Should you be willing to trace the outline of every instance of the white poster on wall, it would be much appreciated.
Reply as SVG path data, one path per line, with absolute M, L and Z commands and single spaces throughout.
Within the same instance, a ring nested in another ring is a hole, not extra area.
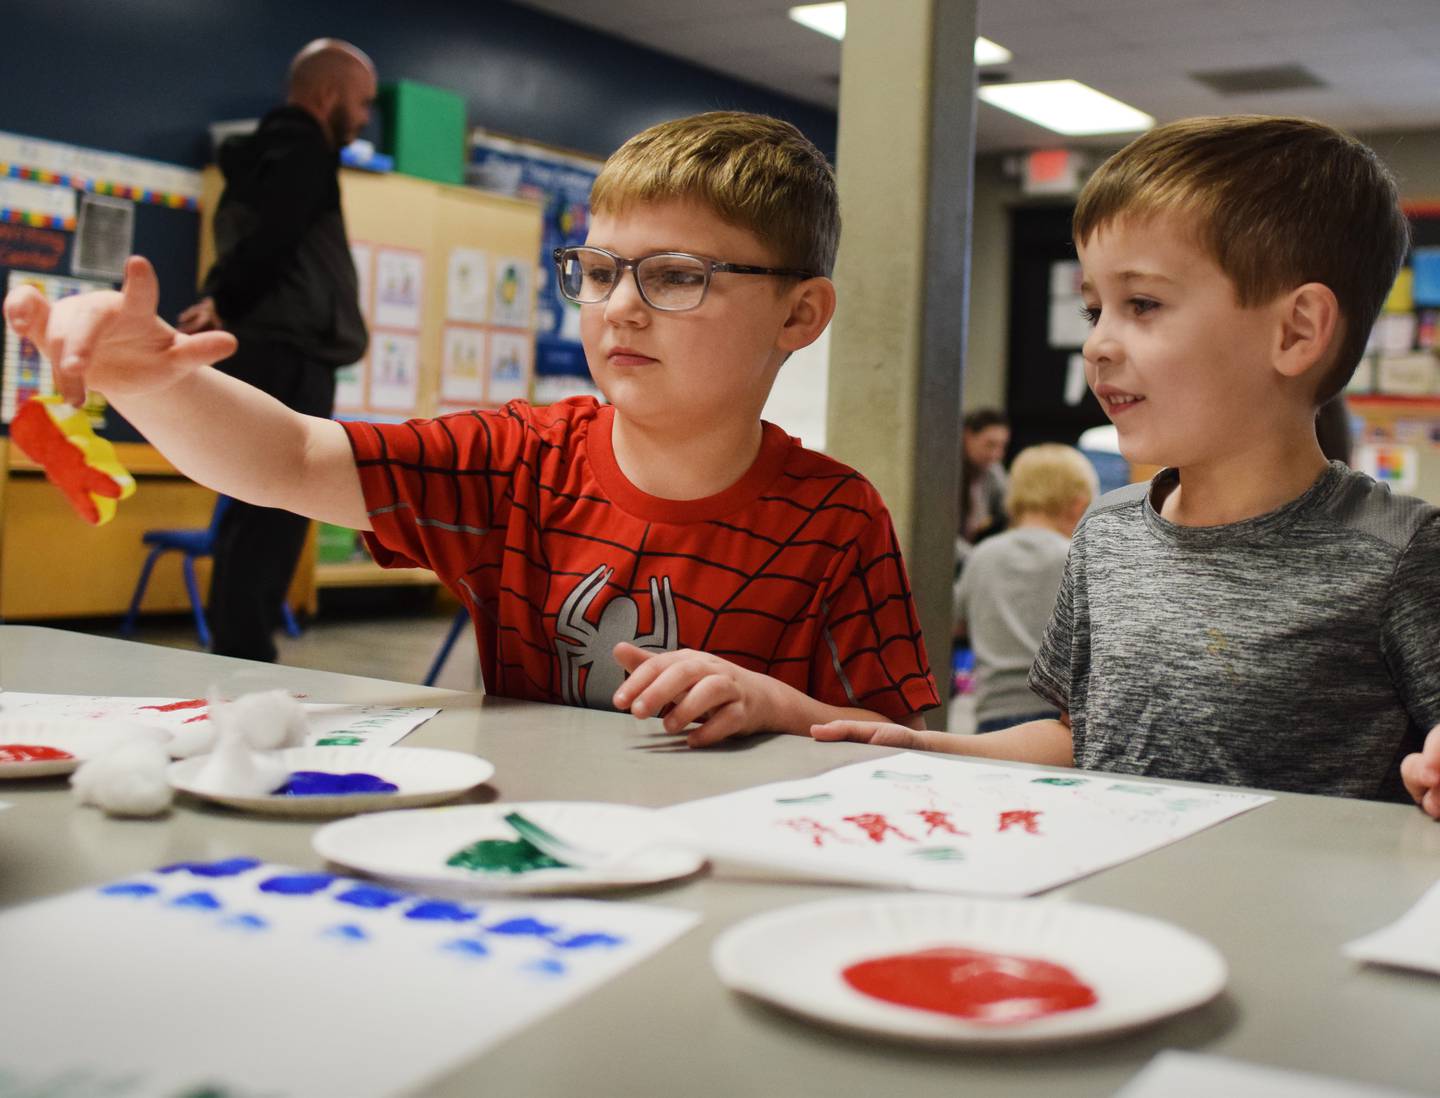
M 419 341 L 415 336 L 405 333 L 376 330 L 372 335 L 370 352 L 371 372 L 369 391 L 369 405 L 372 409 L 408 412 L 416 410 L 419 392 Z
M 417 252 L 382 247 L 376 249 L 375 264 L 375 301 L 374 322 L 376 326 L 416 331 L 421 327 L 423 292 L 423 256 Z
M 486 342 L 484 329 L 479 328 L 447 325 L 444 331 L 440 397 L 442 401 L 451 401 L 472 405 L 483 402 L 486 365 Z
M 446 320 L 482 324 L 487 320 L 489 280 L 488 255 L 484 250 L 468 248 L 452 248 L 448 263 L 446 306 Z
M 487 400 L 493 404 L 502 404 L 508 401 L 526 397 L 528 392 L 528 382 L 533 344 L 530 336 L 510 333 L 494 332 L 490 336 Z
M 497 258 L 492 299 L 492 323 L 499 326 L 526 328 L 530 326 L 533 291 L 532 284 L 532 264 L 524 259 L 512 257 Z

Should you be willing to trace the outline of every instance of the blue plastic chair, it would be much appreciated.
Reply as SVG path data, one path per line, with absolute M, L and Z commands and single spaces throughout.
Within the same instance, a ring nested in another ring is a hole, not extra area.
M 153 546 L 144 563 L 128 610 L 119 630 L 123 636 L 132 636 L 136 629 L 140 606 L 156 560 L 165 553 L 173 551 L 183 553 L 182 569 L 200 644 L 207 649 L 211 646 L 212 640 L 199 592 L 194 566 L 195 559 L 213 556 L 221 520 L 231 501 L 229 497 L 221 495 L 217 499 L 209 526 L 201 529 L 158 529 L 144 532 L 141 543 Z M 287 600 L 281 602 L 282 622 L 288 637 L 298 637 L 302 633 Z
M 462 606 L 457 612 L 444 639 L 424 680 L 424 685 L 433 686 L 449 656 L 460 634 L 469 621 L 468 611 Z

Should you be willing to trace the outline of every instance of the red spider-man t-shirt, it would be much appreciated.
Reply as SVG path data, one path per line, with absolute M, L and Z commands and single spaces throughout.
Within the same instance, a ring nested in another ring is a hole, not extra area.
M 939 704 L 889 513 L 873 487 L 854 470 L 806 449 L 776 426 L 765 423 L 761 452 L 741 480 L 716 496 L 675 502 L 643 494 L 624 477 L 611 450 L 612 407 L 578 397 L 544 408 L 516 400 L 499 411 L 462 413 L 401 424 L 346 423 L 373 529 L 366 544 L 382 566 L 428 566 L 464 602 L 475 624 L 484 684 L 491 694 L 603 708 L 625 675 L 610 653 L 622 639 L 654 651 L 702 649 L 781 680 L 825 703 L 863 707 L 897 720 Z

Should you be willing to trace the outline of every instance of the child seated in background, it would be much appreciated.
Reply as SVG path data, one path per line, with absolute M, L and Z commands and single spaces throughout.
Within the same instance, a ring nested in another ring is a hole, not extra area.
M 759 730 L 804 734 L 817 722 L 849 716 L 924 727 L 919 714 L 938 703 L 890 517 L 874 488 L 855 471 L 802 446 L 759 416 L 784 358 L 818 338 L 833 314 L 839 215 L 833 174 L 822 154 L 791 125 L 764 116 L 721 112 L 659 124 L 627 141 L 595 180 L 587 245 L 555 250 L 561 292 L 577 305 L 588 366 L 608 405 L 587 398 L 392 424 L 338 422 L 297 414 L 258 390 L 207 367 L 235 350 L 228 333 L 179 334 L 155 315 L 158 287 L 148 262 L 131 259 L 123 292 L 79 295 L 50 306 L 31 288 L 6 298 L 6 320 L 50 358 L 61 393 L 78 406 L 87 385 L 100 391 L 184 474 L 229 496 L 363 530 L 374 557 L 385 566 L 428 566 L 462 601 L 474 620 L 486 690 L 500 695 L 658 715 L 694 747 Z
M 1414 801 L 1440 817 L 1440 508 L 1400 495 L 1323 457 L 1316 435 L 1315 410 L 1345 388 L 1404 255 L 1409 233 L 1391 176 L 1370 149 L 1329 127 L 1303 119 L 1244 116 L 1187 120 L 1152 130 L 1109 159 L 1086 184 L 1073 220 L 1092 331 L 1084 347 L 1087 382 L 1118 430 L 1122 453 L 1132 462 L 1167 466 L 1149 483 L 1122 488 L 1098 500 L 1075 533 L 1055 610 L 1029 681 L 1062 715 L 968 738 L 871 724 L 831 723 L 811 730 L 817 739 L 842 739 L 1110 771 L 1317 793 Z
M 1045 443 L 1022 450 L 1011 466 L 1004 507 L 1010 522 L 1007 530 L 981 542 L 971 553 L 954 592 L 957 630 L 964 629 L 976 660 L 975 714 L 978 732 L 990 732 L 1032 720 L 1059 717 L 1058 709 L 1029 688 L 1028 675 L 1059 592 L 1071 534 L 1098 491 L 1097 476 L 1089 461 L 1074 447 Z

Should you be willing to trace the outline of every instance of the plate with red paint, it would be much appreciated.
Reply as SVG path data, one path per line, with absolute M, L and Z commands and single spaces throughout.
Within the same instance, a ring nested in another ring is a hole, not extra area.
M 690 876 L 705 864 L 690 833 L 655 810 L 628 805 L 584 802 L 499 803 L 480 805 L 460 805 L 405 812 L 387 812 L 334 823 L 318 830 L 311 843 L 318 854 L 335 864 L 410 887 L 454 894 L 588 892 L 650 884 Z M 532 845 L 505 817 L 518 813 L 556 838 L 591 855 L 588 864 L 566 864 Z
M 787 1011 L 844 1029 L 933 1044 L 990 1047 L 1057 1044 L 1123 1033 L 1203 1005 L 1221 992 L 1228 976 L 1224 959 L 1211 944 L 1170 923 L 1122 911 L 1052 900 L 985 900 L 896 894 L 852 898 L 795 906 L 753 917 L 724 933 L 714 944 L 711 961 L 725 986 Z
M 169 741 L 168 733 L 135 725 L 14 716 L 0 718 L 0 780 L 56 776 L 71 773 L 84 761 L 122 743 L 137 739 L 149 739 L 162 743 Z
M 208 779 L 204 772 L 211 756 L 195 756 L 172 763 L 166 773 L 170 785 L 179 791 L 231 807 L 261 814 L 317 818 L 437 804 L 454 798 L 487 781 L 496 770 L 491 762 L 467 753 L 432 748 L 336 746 L 310 746 L 264 753 L 276 757 L 288 776 L 282 786 L 267 794 L 244 793 Z

